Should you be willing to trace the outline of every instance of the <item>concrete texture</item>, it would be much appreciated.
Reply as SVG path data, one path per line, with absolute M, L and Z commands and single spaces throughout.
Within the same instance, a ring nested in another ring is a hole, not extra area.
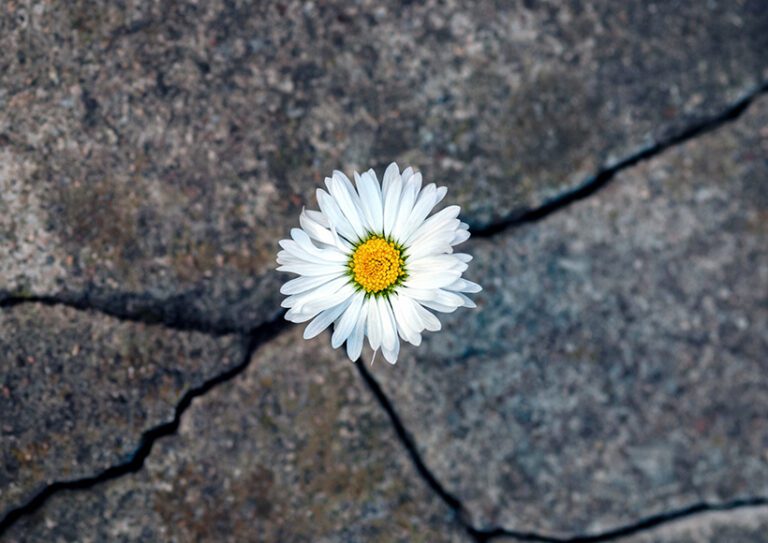
M 26 304 L 0 311 L 0 478 L 0 519 L 9 509 L 23 505 L 49 483 L 89 477 L 114 465 L 129 461 L 138 447 L 143 432 L 174 419 L 175 405 L 187 391 L 241 362 L 246 350 L 238 337 L 213 338 L 202 334 L 173 331 L 162 327 L 123 322 L 99 314 L 34 304 Z
M 768 11 L 763 1 L 478 1 L 328 2 L 9 0 L 0 11 L 0 512 L 21 506 L 52 482 L 93 478 L 93 487 L 57 492 L 13 518 L 0 516 L 0 537 L 15 541 L 465 541 L 470 535 L 455 519 L 489 531 L 496 527 L 565 539 L 600 534 L 696 504 L 768 497 L 768 98 L 759 99 L 737 120 L 732 105 L 768 81 Z M 444 330 L 403 353 L 394 369 L 378 362 L 370 370 L 414 441 L 413 451 L 343 355 L 329 350 L 327 335 L 305 344 L 295 328 L 271 340 L 280 311 L 275 253 L 304 206 L 315 207 L 314 190 L 333 169 L 382 169 L 393 159 L 450 188 L 446 202 L 462 205 L 462 219 L 489 235 L 466 246 L 475 257 L 467 276 L 485 286 L 476 310 L 445 318 Z M 639 530 L 628 542 L 767 541 L 762 512 L 738 506 L 718 513 L 704 511 Z M 637 152 L 665 141 L 652 160 L 627 168 L 588 198 L 516 227 L 512 219 L 548 203 Z M 131 460 L 145 431 L 172 420 L 178 410 L 182 425 L 144 443 L 152 448 L 135 473 L 102 474 Z M 262 342 L 248 370 L 180 405 L 183 395 L 245 361 L 245 345 L 258 336 Z M 416 452 L 436 479 L 429 487 L 408 456 Z M 712 118 L 723 126 L 705 135 L 695 130 Z M 441 485 L 459 501 L 441 500 L 434 486 Z
M 711 513 L 704 515 L 699 518 L 677 522 L 632 537 L 616 540 L 622 543 L 707 543 L 711 542 L 726 543 L 764 543 L 768 537 L 768 511 L 764 506 L 737 511 Z
M 470 541 L 447 508 L 417 475 L 383 412 L 358 377 L 354 366 L 342 363 L 329 345 L 303 343 L 299 330 L 291 331 L 256 352 L 248 370 L 238 378 L 213 390 L 196 402 L 185 416 L 178 435 L 160 440 L 142 472 L 113 481 L 86 492 L 58 494 L 39 514 L 23 518 L 7 536 L 10 542 L 89 541 L 137 541 L 298 542 L 302 541 L 345 542 L 349 541 L 418 543 Z
M 140 2 L 10 2 L 0 24 L 0 153 L 2 168 L 0 290 L 17 294 L 64 293 L 104 306 L 158 314 L 164 320 L 192 320 L 216 327 L 250 327 L 276 315 L 278 279 L 272 271 L 277 238 L 286 234 L 303 205 L 314 206 L 314 189 L 333 168 L 381 168 L 392 160 L 417 165 L 427 177 L 449 185 L 451 200 L 463 205 L 467 221 L 479 226 L 539 204 L 623 156 L 719 111 L 768 77 L 768 16 L 761 1 L 622 3 L 606 1 L 562 5 L 558 2 L 478 2 L 469 9 L 461 2 L 388 3 Z
M 468 507 L 476 524 L 487 527 L 499 525 L 566 536 L 609 530 L 640 518 L 703 501 L 725 501 L 748 495 L 765 495 L 768 488 L 768 400 L 768 250 L 768 99 L 762 99 L 741 120 L 625 172 L 603 191 L 539 223 L 470 244 L 475 266 L 469 277 L 485 286 L 478 298 L 479 312 L 448 319 L 443 331 L 417 349 L 406 348 L 403 364 L 391 369 L 380 364 L 375 373 L 413 435 L 429 467 Z
M 607 539 L 619 543 L 765 543 L 768 532 L 768 510 L 763 506 L 757 506 L 737 510 L 710 512 L 703 513 L 690 518 L 679 519 L 641 530 L 631 536 L 618 536 Z M 514 543 L 520 539 L 503 537 L 493 540 L 499 543 Z

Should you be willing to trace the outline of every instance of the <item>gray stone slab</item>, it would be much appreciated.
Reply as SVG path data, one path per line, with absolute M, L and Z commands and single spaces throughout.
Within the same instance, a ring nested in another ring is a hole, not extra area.
M 10 2 L 0 21 L 0 292 L 83 295 L 99 305 L 222 327 L 252 326 L 276 315 L 279 280 L 272 270 L 277 238 L 284 237 L 303 205 L 314 206 L 314 189 L 333 168 L 380 168 L 394 159 L 420 168 L 428 179 L 446 183 L 471 224 L 483 224 L 541 203 L 608 163 L 721 109 L 768 76 L 768 14 L 760 0 L 657 2 L 483 2 L 433 1 L 397 4 L 334 2 L 230 3 L 216 2 Z
M 617 543 L 765 543 L 768 539 L 768 508 L 762 507 L 756 507 L 732 511 L 709 513 L 665 525 L 631 537 L 618 539 Z
M 680 521 L 644 532 L 632 537 L 616 540 L 621 543 L 765 543 L 768 539 L 768 510 L 764 507 L 756 507 L 741 510 L 711 513 Z
M 667 522 L 655 527 L 644 529 L 631 536 L 611 538 L 617 543 L 765 543 L 768 538 L 768 507 L 748 507 L 729 511 L 711 512 L 697 514 L 687 518 Z M 493 541 L 497 543 L 517 543 L 519 539 L 501 537 Z
M 599 193 L 534 224 L 469 244 L 468 251 L 476 256 L 468 277 L 485 287 L 477 297 L 478 311 L 447 317 L 443 332 L 431 336 L 419 349 L 405 348 L 396 367 L 379 364 L 373 368 L 435 475 L 466 504 L 476 524 L 565 536 L 604 532 L 646 517 L 704 501 L 717 503 L 747 496 L 766 496 L 768 478 L 768 240 L 768 99 L 762 98 L 739 120 L 627 171 Z
M 236 337 L 214 338 L 197 333 L 176 332 L 161 327 L 123 322 L 98 314 L 57 307 L 26 304 L 0 311 L 0 519 L 9 510 L 24 504 L 49 483 L 91 477 L 111 466 L 129 461 L 140 442 L 141 434 L 148 429 L 173 420 L 175 407 L 185 392 L 242 361 L 244 344 Z
M 616 539 L 620 543 L 704 543 L 708 542 L 727 543 L 764 543 L 768 537 L 768 507 L 751 507 L 742 509 L 701 514 L 690 518 L 669 523 L 637 534 L 631 537 Z
M 160 440 L 142 471 L 84 491 L 58 494 L 33 516 L 22 518 L 7 536 L 10 542 L 63 541 L 105 541 L 328 542 L 467 542 L 464 532 L 453 521 L 451 513 L 418 476 L 385 415 L 359 377 L 355 368 L 328 345 L 324 338 L 304 343 L 297 328 L 259 349 L 246 372 L 196 400 L 183 417 L 179 434 Z

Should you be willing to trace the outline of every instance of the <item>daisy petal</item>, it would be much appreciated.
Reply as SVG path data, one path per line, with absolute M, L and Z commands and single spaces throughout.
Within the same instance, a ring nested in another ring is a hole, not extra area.
M 364 237 L 366 233 L 363 223 L 363 218 L 360 212 L 359 196 L 352 186 L 350 181 L 340 172 L 334 171 L 332 179 L 327 178 L 326 183 L 332 196 L 359 239 Z
M 397 164 L 393 162 L 388 166 L 386 170 L 383 178 L 382 189 L 382 193 L 385 199 L 392 184 L 396 177 L 402 181 Z M 372 169 L 368 171 L 373 172 Z
M 301 227 L 310 237 L 316 241 L 324 244 L 334 246 L 334 241 L 333 236 L 329 230 L 313 219 L 309 215 L 305 210 L 301 214 L 299 219 Z
M 321 227 L 330 228 L 330 224 L 327 218 L 321 211 L 311 210 L 307 210 L 304 211 L 307 216 L 312 220 L 323 226 Z
M 436 186 L 433 184 L 429 184 L 421 191 L 411 211 L 400 232 L 401 239 L 407 241 L 413 233 L 422 223 L 436 203 Z
M 387 347 L 382 347 L 382 352 L 384 357 L 387 362 L 393 365 L 396 364 L 400 349 L 399 341 L 396 341 L 394 348 L 390 349 L 386 348 Z
M 290 308 L 287 312 L 284 318 L 290 322 L 297 323 L 302 323 L 307 321 L 315 317 L 317 313 L 312 313 L 304 312 L 300 311 L 295 308 Z
M 456 231 L 456 232 L 452 241 L 451 240 L 451 245 L 456 245 L 460 244 L 469 239 L 470 235 L 469 230 L 460 229 Z
M 416 242 L 421 238 L 432 235 L 445 229 L 448 224 L 453 224 L 460 211 L 460 207 L 456 205 L 446 207 L 424 221 L 413 233 L 406 241 L 406 243 Z M 460 221 L 456 220 L 455 224 L 456 228 L 460 225 Z
M 476 293 L 482 290 L 481 286 L 473 282 L 466 280 L 462 278 L 458 278 L 455 282 L 450 284 L 445 289 L 458 292 Z
M 291 295 L 301 293 L 311 289 L 315 289 L 329 282 L 334 279 L 337 279 L 341 274 L 337 274 L 314 276 L 301 276 L 288 281 L 281 287 L 280 292 L 285 295 Z
M 425 304 L 428 302 L 433 302 L 445 307 L 451 307 L 456 308 L 462 306 L 463 301 L 459 293 L 453 292 L 443 289 L 416 289 L 405 287 L 403 293 L 420 303 Z
M 360 198 L 367 227 L 370 232 L 383 232 L 383 203 L 381 189 L 377 180 L 369 172 L 364 172 L 362 176 L 355 173 L 355 180 Z
M 419 303 L 409 297 L 405 291 L 400 298 L 400 307 L 404 314 L 410 328 L 418 335 L 425 329 L 426 325 L 420 310 L 423 310 Z M 420 343 L 421 339 L 419 336 L 416 340 Z M 431 313 L 430 315 L 436 319 Z M 418 343 L 414 343 L 416 346 Z
M 402 231 L 409 216 L 413 209 L 421 184 L 421 174 L 416 172 L 408 181 L 404 183 L 401 195 L 400 201 L 394 225 L 391 234 L 394 239 L 402 239 Z
M 382 330 L 382 348 L 393 351 L 398 342 L 397 329 L 391 307 L 389 301 L 383 297 L 377 297 L 377 304 Z
M 473 308 L 477 307 L 476 303 L 468 297 L 465 295 L 461 293 L 457 294 L 462 298 L 463 303 L 462 307 Z
M 442 186 L 444 187 L 439 187 L 437 188 L 435 205 L 442 201 L 447 193 L 447 187 Z
M 350 284 L 346 284 L 335 292 L 328 294 L 321 298 L 315 298 L 307 302 L 305 307 L 307 311 L 321 311 L 329 308 L 346 300 L 352 296 L 355 291 L 355 287 Z
M 409 287 L 416 289 L 436 289 L 446 287 L 459 278 L 461 272 L 433 271 L 431 272 L 420 272 L 411 274 L 402 285 Z
M 341 276 L 323 285 L 323 288 L 317 288 L 287 297 L 281 304 L 284 307 L 295 307 L 299 308 L 310 303 L 321 300 L 337 292 L 348 284 L 348 278 Z
M 304 339 L 310 339 L 316 337 L 341 315 L 341 313 L 351 304 L 349 299 L 331 308 L 325 310 L 319 313 L 306 328 L 303 335 Z
M 363 343 L 366 327 L 367 312 L 365 310 L 365 306 L 363 306 L 363 310 L 361 310 L 359 319 L 356 323 L 347 341 L 347 354 L 350 360 L 354 362 L 360 357 L 362 351 Z
M 415 258 L 409 260 L 408 265 L 408 270 L 421 270 L 428 271 L 436 269 L 462 272 L 466 270 L 468 265 L 460 260 L 455 258 L 453 254 L 443 254 L 441 255 L 428 255 Z
M 319 248 L 313 244 L 309 235 L 304 231 L 298 228 L 291 229 L 291 236 L 300 249 L 305 253 L 322 261 L 341 262 L 346 263 L 348 259 L 347 255 L 339 251 L 334 247 L 325 249 Z
M 380 186 L 373 169 L 354 176 L 354 184 L 341 171 L 334 171 L 326 181 L 327 191 L 319 188 L 316 193 L 319 210 L 302 209 L 299 219 L 300 227 L 291 230 L 289 239 L 280 240 L 277 256 L 277 270 L 299 275 L 285 282 L 279 290 L 286 296 L 281 305 L 287 308 L 285 319 L 297 323 L 308 322 L 304 332 L 305 339 L 313 338 L 332 325 L 331 344 L 335 349 L 346 343 L 346 354 L 353 362 L 360 357 L 366 337 L 375 354 L 380 348 L 386 361 L 395 365 L 399 355 L 401 339 L 417 346 L 421 344 L 424 331 L 439 331 L 442 324 L 432 311 L 450 313 L 461 307 L 474 307 L 475 303 L 465 294 L 480 292 L 480 286 L 461 277 L 473 257 L 464 253 L 454 253 L 454 246 L 467 240 L 470 236 L 468 224 L 458 218 L 459 206 L 448 206 L 431 215 L 432 211 L 445 197 L 448 189 L 431 183 L 422 188 L 422 175 L 409 166 L 401 172 L 396 163 L 387 166 Z
M 390 303 L 392 304 L 393 312 L 397 325 L 397 329 L 399 334 L 404 340 L 416 345 L 415 341 L 421 329 L 418 325 L 414 311 L 410 311 L 404 298 L 398 294 L 394 294 L 390 299 Z
M 347 267 L 339 264 L 333 264 L 299 263 L 280 265 L 277 270 L 308 276 L 316 276 L 332 274 L 344 273 L 347 271 Z
M 384 228 L 383 230 L 385 238 L 391 234 L 394 227 L 399 209 L 402 190 L 402 181 L 399 174 L 391 174 L 389 185 L 385 187 L 383 192 L 384 202 Z
M 410 180 L 411 176 L 415 175 L 414 174 L 414 171 L 412 167 L 408 167 L 402 172 L 401 173 L 401 178 L 403 183 L 405 183 Z
M 347 240 L 354 243 L 358 238 L 355 230 L 344 215 L 335 199 L 329 194 L 322 189 L 317 189 L 316 194 L 317 200 L 322 212 L 327 218 L 331 229 L 336 231 Z
M 366 301 L 367 323 L 367 333 L 369 344 L 374 351 L 378 350 L 381 345 L 382 333 L 382 328 L 380 320 L 380 315 L 375 297 L 371 297 Z
M 439 319 L 427 310 L 420 304 L 416 303 L 414 306 L 419 317 L 420 318 L 424 328 L 429 331 L 438 331 L 442 328 Z
M 348 338 L 353 331 L 360 318 L 364 300 L 364 291 L 358 291 L 353 296 L 350 304 L 346 309 L 341 318 L 335 327 L 332 337 L 332 347 L 335 349 L 342 345 Z

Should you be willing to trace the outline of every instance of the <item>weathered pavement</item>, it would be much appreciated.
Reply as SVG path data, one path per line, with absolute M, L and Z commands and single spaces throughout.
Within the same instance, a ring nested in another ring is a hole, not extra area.
M 768 207 L 768 99 L 763 98 L 734 124 L 675 148 L 622 174 L 601 192 L 538 223 L 468 244 L 476 259 L 474 273 L 486 280 L 478 301 L 480 309 L 470 320 L 457 312 L 445 320 L 445 333 L 406 353 L 404 368 L 375 373 L 436 477 L 467 506 L 476 525 L 526 528 L 560 536 L 608 531 L 628 522 L 703 501 L 725 502 L 747 496 L 765 495 L 768 488 L 768 401 L 768 252 L 766 246 Z
M 55 496 L 38 516 L 25 517 L 11 534 L 11 540 L 88 539 L 94 541 L 287 541 L 431 541 L 431 534 L 441 533 L 441 541 L 466 541 L 464 531 L 452 518 L 451 512 L 417 475 L 387 419 L 350 366 L 341 364 L 330 346 L 304 343 L 297 328 L 257 350 L 246 372 L 197 400 L 185 415 L 177 435 L 159 441 L 143 470 L 135 475 L 115 479 L 86 492 L 63 492 Z
M 768 9 L 756 0 L 739 2 L 621 3 L 595 1 L 568 8 L 543 2 L 419 5 L 165 4 L 9 3 L 0 20 L 0 501 L 0 537 L 13 541 L 483 541 L 765 541 L 768 494 L 768 127 Z M 279 322 L 279 276 L 272 270 L 276 245 L 330 170 L 380 166 L 391 160 L 413 163 L 428 177 L 445 183 L 479 236 L 466 246 L 475 257 L 469 276 L 484 285 L 477 310 L 448 316 L 442 330 L 392 368 L 379 363 L 361 375 L 321 337 L 304 345 L 297 331 Z

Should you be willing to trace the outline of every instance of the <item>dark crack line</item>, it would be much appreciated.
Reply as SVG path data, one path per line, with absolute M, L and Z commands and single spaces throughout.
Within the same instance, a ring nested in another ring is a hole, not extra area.
M 396 434 L 419 474 L 428 486 L 454 513 L 458 521 L 471 537 L 478 543 L 487 543 L 494 539 L 503 537 L 520 541 L 538 543 L 603 543 L 634 535 L 660 526 L 691 517 L 712 512 L 720 512 L 760 506 L 768 506 L 768 497 L 748 497 L 721 503 L 703 502 L 643 518 L 633 523 L 599 533 L 564 537 L 558 537 L 532 531 L 521 531 L 503 528 L 477 529 L 468 519 L 467 510 L 460 499 L 448 491 L 426 464 L 418 450 L 415 441 L 397 413 L 392 403 L 377 381 L 361 361 L 355 364 L 365 383 L 389 418 Z
M 404 447 L 418 473 L 428 486 L 453 512 L 457 520 L 470 535 L 476 539 L 475 530 L 468 524 L 466 511 L 461 501 L 447 490 L 427 466 L 417 449 L 415 441 L 406 428 L 391 402 L 377 381 L 367 369 L 362 361 L 358 360 L 355 364 L 364 382 L 387 415 L 399 440 Z
M 187 391 L 176 405 L 172 420 L 149 429 L 142 433 L 138 447 L 128 461 L 108 468 L 94 475 L 67 481 L 58 481 L 48 484 L 25 504 L 9 510 L 0 521 L 0 537 L 22 517 L 32 514 L 41 508 L 52 495 L 69 490 L 85 490 L 100 484 L 138 471 L 142 469 L 157 440 L 176 433 L 183 415 L 195 399 L 204 395 L 214 388 L 238 376 L 248 368 L 256 350 L 276 337 L 287 328 L 288 323 L 281 314 L 278 318 L 258 326 L 247 334 L 242 334 L 244 358 L 235 366 L 207 380 L 198 386 Z
M 0 309 L 11 308 L 25 304 L 38 304 L 51 307 L 61 306 L 81 311 L 87 311 L 96 312 L 121 321 L 132 322 L 149 325 L 160 325 L 168 329 L 187 332 L 196 332 L 212 336 L 219 336 L 235 334 L 249 334 L 248 329 L 233 326 L 229 326 L 207 321 L 186 314 L 182 311 L 169 311 L 166 304 L 162 302 L 156 303 L 151 307 L 137 303 L 135 308 L 131 308 L 129 303 L 119 301 L 109 302 L 100 302 L 92 300 L 87 293 L 79 296 L 53 295 L 16 295 L 0 291 Z
M 577 186 L 562 193 L 538 207 L 514 213 L 500 220 L 487 225 L 481 225 L 471 228 L 473 238 L 488 238 L 514 227 L 539 221 L 575 202 L 588 198 L 607 185 L 622 171 L 657 156 L 670 148 L 687 142 L 697 137 L 717 129 L 739 118 L 760 95 L 768 92 L 768 80 L 735 102 L 718 114 L 704 119 L 691 125 L 679 132 L 641 149 L 612 165 L 604 167 Z
M 545 543 L 603 543 L 638 534 L 648 530 L 691 517 L 712 512 L 721 512 L 761 506 L 768 506 L 768 498 L 762 497 L 750 497 L 719 503 L 702 502 L 684 508 L 662 513 L 644 518 L 634 523 L 600 533 L 561 538 L 532 532 L 523 532 L 499 528 L 488 530 L 479 530 L 470 528 L 470 532 L 478 542 L 487 542 L 495 538 L 504 537 L 528 542 Z
M 87 297 L 69 298 L 51 295 L 16 296 L 0 292 L 0 309 L 31 303 L 52 306 L 64 306 L 84 311 L 95 311 L 120 320 L 165 326 L 170 329 L 198 332 L 214 336 L 240 334 L 245 342 L 243 359 L 239 364 L 187 391 L 176 406 L 172 420 L 147 430 L 142 434 L 138 448 L 127 462 L 110 467 L 95 475 L 77 479 L 50 483 L 26 503 L 7 512 L 0 522 L 0 536 L 21 518 L 39 510 L 52 495 L 68 490 L 84 490 L 142 469 L 157 440 L 176 433 L 183 415 L 195 398 L 202 396 L 215 387 L 234 378 L 247 369 L 256 350 L 286 329 L 288 324 L 282 315 L 247 332 L 235 327 L 218 325 L 174 313 L 170 315 L 161 308 L 142 307 L 134 310 L 114 304 L 97 304 Z M 475 541 L 483 543 L 499 537 L 542 543 L 599 543 L 633 535 L 678 520 L 705 513 L 768 505 L 768 498 L 758 497 L 746 498 L 718 504 L 703 502 L 685 508 L 648 517 L 631 524 L 601 533 L 563 538 L 502 528 L 479 529 L 469 524 L 464 504 L 446 489 L 426 465 L 416 447 L 415 442 L 379 384 L 361 362 L 356 365 L 365 383 L 389 418 L 397 435 L 422 479 L 454 513 L 457 519 Z M 760 95 L 768 92 L 768 81 L 718 114 L 702 120 L 669 137 L 648 146 L 612 165 L 605 167 L 576 187 L 566 191 L 536 208 L 516 213 L 491 224 L 473 228 L 473 237 L 488 238 L 514 227 L 539 221 L 577 201 L 587 198 L 608 184 L 622 171 L 739 118 Z M 142 21 L 125 30 L 127 34 L 140 31 L 149 24 Z
M 579 200 L 586 199 L 608 184 L 622 171 L 662 153 L 670 148 L 684 143 L 720 127 L 739 118 L 759 96 L 768 92 L 768 80 L 718 114 L 693 124 L 680 132 L 642 149 L 611 166 L 607 166 L 575 188 L 565 191 L 538 207 L 515 213 L 497 222 L 472 228 L 472 237 L 477 238 L 488 238 L 514 227 L 539 221 Z M 56 295 L 18 295 L 0 290 L 0 308 L 14 307 L 26 303 L 37 303 L 49 306 L 64 306 L 85 311 L 95 311 L 120 320 L 161 325 L 171 329 L 198 332 L 214 336 L 249 333 L 246 328 L 215 322 L 185 313 L 174 300 L 160 302 L 139 297 L 135 299 L 123 295 L 102 302 L 92 299 L 87 292 L 78 296 Z M 140 22 L 130 28 L 136 31 L 143 29 L 147 23 Z M 0 134 L 0 145 L 4 141 Z

